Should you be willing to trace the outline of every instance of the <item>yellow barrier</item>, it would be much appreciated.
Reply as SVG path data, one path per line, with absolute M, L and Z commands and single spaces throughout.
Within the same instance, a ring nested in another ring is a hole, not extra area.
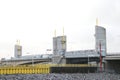
M 48 65 L 42 64 L 42 65 L 28 66 L 23 66 L 25 65 L 21 66 L 1 66 L 0 69 L 0 74 L 45 74 L 51 72 L 49 71 L 50 69 L 49 70 L 50 66 Z
M 94 67 L 97 65 L 83 64 L 38 64 L 33 66 L 31 65 L 27 66 L 23 65 L 15 66 L 1 66 L 0 69 L 0 74 L 45 74 L 50 73 L 50 67 Z

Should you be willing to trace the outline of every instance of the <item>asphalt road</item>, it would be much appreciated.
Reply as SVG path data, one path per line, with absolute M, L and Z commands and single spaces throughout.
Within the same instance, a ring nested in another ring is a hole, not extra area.
M 120 74 L 106 73 L 88 73 L 90 74 L 84 73 L 86 74 L 79 73 L 65 74 L 57 74 L 51 73 L 53 74 L 23 74 L 9 75 L 0 75 L 0 80 L 120 80 Z

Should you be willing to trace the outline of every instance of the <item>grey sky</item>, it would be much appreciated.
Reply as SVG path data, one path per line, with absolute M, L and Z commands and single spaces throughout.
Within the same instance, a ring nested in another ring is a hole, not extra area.
M 73 50 L 79 50 L 94 49 L 95 45 L 94 32 L 95 34 L 95 23 L 96 17 L 98 17 L 99 21 L 99 25 L 105 27 L 107 31 L 107 48 L 108 52 L 120 52 L 120 31 L 119 33 L 120 27 L 120 4 L 120 0 L 58 0 L 8 0 L 0 0 L 0 55 L 1 53 L 0 58 L 3 57 L 8 57 L 13 56 L 14 52 L 14 43 L 15 45 L 17 39 L 20 39 L 21 43 L 23 47 L 23 55 L 26 55 L 27 51 L 31 54 L 36 54 L 49 53 L 45 51 L 47 50 L 45 49 L 52 49 L 52 38 L 54 35 L 54 31 L 56 28 L 57 32 L 57 36 L 62 35 L 62 29 L 64 25 L 65 31 L 65 35 L 67 35 L 67 47 L 68 51 Z

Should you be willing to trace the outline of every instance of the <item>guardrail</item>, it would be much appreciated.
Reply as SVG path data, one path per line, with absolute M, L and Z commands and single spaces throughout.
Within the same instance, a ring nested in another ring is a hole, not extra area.
M 26 65 L 12 66 L 0 66 L 0 74 L 47 74 L 51 72 L 51 68 L 53 71 L 53 66 L 56 70 L 57 68 L 61 69 L 66 68 L 70 68 L 74 69 L 74 68 L 78 69 L 86 67 L 86 68 L 89 67 L 89 68 L 92 67 L 96 67 L 96 65 L 86 64 L 39 64 L 35 65 L 31 65 L 27 66 Z
M 96 67 L 98 65 L 94 64 L 51 64 L 51 67 Z
M 50 70 L 48 69 L 50 69 L 48 65 L 42 65 L 38 66 L 8 66 L 0 67 L 0 74 L 44 74 L 49 73 Z

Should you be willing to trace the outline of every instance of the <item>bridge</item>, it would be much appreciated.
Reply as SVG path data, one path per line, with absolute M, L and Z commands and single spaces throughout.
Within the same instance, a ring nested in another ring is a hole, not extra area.
M 1 64 L 4 65 L 15 65 L 13 66 L 20 65 L 29 64 L 33 64 L 46 63 L 51 62 L 51 58 L 37 58 L 29 59 L 31 58 L 28 59 L 19 58 L 15 59 L 11 59 L 5 60 L 1 60 Z
M 107 55 L 104 59 L 108 61 L 116 60 L 120 60 L 120 53 L 118 54 L 111 54 Z
M 99 57 L 101 56 L 94 51 L 96 50 L 80 50 L 78 51 L 72 51 L 66 52 L 64 56 L 65 60 L 66 61 L 61 64 L 88 64 L 90 62 L 99 62 Z M 6 59 L 8 60 L 4 59 L 6 60 L 1 60 L 1 64 L 4 65 L 17 65 L 30 64 L 34 64 L 32 63 L 36 64 L 43 63 L 48 63 L 52 62 L 52 58 L 51 54 L 49 58 L 49 55 L 45 56 L 40 57 L 42 56 L 38 55 L 35 55 L 37 56 L 23 56 L 18 58 Z M 59 58 L 55 59 L 60 61 L 61 61 L 61 59 L 59 60 Z
M 100 54 L 97 54 L 95 50 L 81 50 L 77 51 L 72 51 L 66 52 L 65 56 L 66 60 L 66 63 L 69 64 L 86 64 L 90 62 L 99 62 L 99 60 Z
M 106 62 L 105 66 L 105 70 L 109 72 L 115 72 L 120 73 L 120 53 L 115 54 L 114 52 L 113 54 L 111 54 L 107 55 L 104 59 Z

